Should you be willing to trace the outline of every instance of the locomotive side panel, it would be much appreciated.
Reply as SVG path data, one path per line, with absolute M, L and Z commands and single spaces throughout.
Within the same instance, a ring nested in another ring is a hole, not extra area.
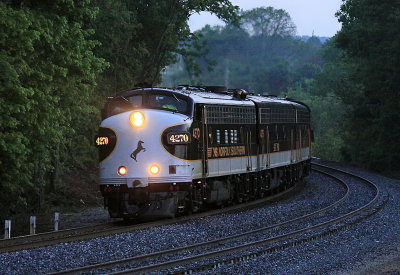
M 205 140 L 207 149 L 208 171 L 207 177 L 225 176 L 234 174 L 245 173 L 251 170 L 252 164 L 255 161 L 250 159 L 256 154 L 255 139 L 254 133 L 256 128 L 255 121 L 255 110 L 254 106 L 213 105 L 211 106 L 205 106 L 205 115 L 203 119 L 205 126 L 207 139 Z

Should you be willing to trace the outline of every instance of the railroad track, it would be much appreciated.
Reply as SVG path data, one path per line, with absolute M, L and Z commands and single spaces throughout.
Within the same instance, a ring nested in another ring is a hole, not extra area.
M 104 232 L 108 232 L 116 228 L 119 223 L 105 223 L 107 224 L 102 224 L 82 227 L 67 229 L 54 232 L 48 232 L 31 235 L 21 236 L 15 237 L 8 239 L 4 239 L 0 240 L 0 253 L 16 251 L 18 250 L 35 248 L 44 246 L 51 245 L 63 242 L 68 242 L 80 240 L 84 239 L 96 233 L 101 235 L 103 231 Z
M 121 222 L 115 222 L 90 226 L 74 228 L 53 232 L 49 232 L 32 235 L 22 236 L 0 240 L 0 254 L 2 253 L 48 246 L 60 243 L 64 243 L 87 240 L 99 237 L 136 231 L 169 224 L 185 222 L 193 219 L 197 219 L 211 215 L 215 215 L 228 212 L 240 210 L 244 208 L 253 207 L 264 204 L 268 201 L 279 199 L 281 197 L 286 195 L 294 190 L 296 186 L 290 188 L 280 190 L 279 194 L 274 194 L 268 197 L 245 203 L 247 204 L 242 204 L 230 206 L 223 209 L 218 209 L 185 216 L 178 217 L 173 219 L 144 222 L 133 224 L 128 224 Z
M 118 270 L 115 274 L 147 273 L 156 271 L 186 273 L 214 268 L 224 264 L 233 263 L 254 257 L 273 252 L 319 238 L 339 231 L 359 222 L 376 213 L 386 204 L 388 196 L 382 193 L 375 184 L 367 180 L 340 170 L 335 170 L 335 173 L 346 174 L 346 176 L 356 178 L 359 182 L 368 187 L 372 198 L 355 209 L 336 215 L 336 209 L 347 201 L 351 195 L 351 189 L 348 184 L 336 176 L 318 169 L 312 168 L 317 172 L 332 178 L 345 188 L 346 192 L 339 200 L 321 209 L 297 218 L 269 226 L 255 229 L 250 231 L 213 240 L 156 252 L 82 267 L 58 272 L 53 274 L 72 274 L 85 272 L 108 273 Z M 313 164 L 327 171 L 333 169 L 325 166 Z M 322 215 L 327 216 L 321 220 Z M 295 229 L 291 228 L 296 225 Z

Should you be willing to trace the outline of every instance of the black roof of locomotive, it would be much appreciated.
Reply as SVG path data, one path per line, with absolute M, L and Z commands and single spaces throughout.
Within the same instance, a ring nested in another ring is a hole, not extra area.
M 306 110 L 310 113 L 310 109 L 305 103 L 288 98 L 279 98 L 275 96 L 270 96 L 249 94 L 245 98 L 241 98 L 235 95 L 236 90 L 245 91 L 240 89 L 228 89 L 222 86 L 198 86 L 194 87 L 190 86 L 179 86 L 176 88 L 163 88 L 159 87 L 143 88 L 135 88 L 131 90 L 120 93 L 116 96 L 114 98 L 128 97 L 141 92 L 152 92 L 150 91 L 158 92 L 160 91 L 170 93 L 174 93 L 191 98 L 194 103 L 229 105 L 255 106 L 253 105 L 255 104 L 260 107 L 268 108 L 269 107 L 278 106 L 281 108 L 292 108 Z

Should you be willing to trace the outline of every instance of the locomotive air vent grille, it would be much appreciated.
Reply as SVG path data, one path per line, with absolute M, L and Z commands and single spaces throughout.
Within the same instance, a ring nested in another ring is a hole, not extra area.
M 286 123 L 295 123 L 296 121 L 295 110 L 291 109 L 286 109 L 266 108 L 262 108 L 260 109 L 261 119 L 261 124 L 265 124 Z
M 250 107 L 223 106 L 207 106 L 207 123 L 214 124 L 255 124 L 256 122 L 255 113 L 255 109 Z
M 296 122 L 301 123 L 308 123 L 306 124 L 310 123 L 310 116 L 309 112 L 300 110 L 297 115 L 298 121 Z

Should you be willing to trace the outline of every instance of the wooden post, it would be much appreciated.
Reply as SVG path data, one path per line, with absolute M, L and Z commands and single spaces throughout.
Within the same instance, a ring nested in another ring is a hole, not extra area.
M 5 232 L 4 237 L 5 239 L 9 239 L 11 236 L 11 220 L 5 220 Z
M 54 221 L 54 231 L 58 231 L 59 229 L 59 213 L 57 212 L 55 212 Z
M 30 235 L 34 235 L 36 230 L 36 216 L 31 216 L 30 219 Z

